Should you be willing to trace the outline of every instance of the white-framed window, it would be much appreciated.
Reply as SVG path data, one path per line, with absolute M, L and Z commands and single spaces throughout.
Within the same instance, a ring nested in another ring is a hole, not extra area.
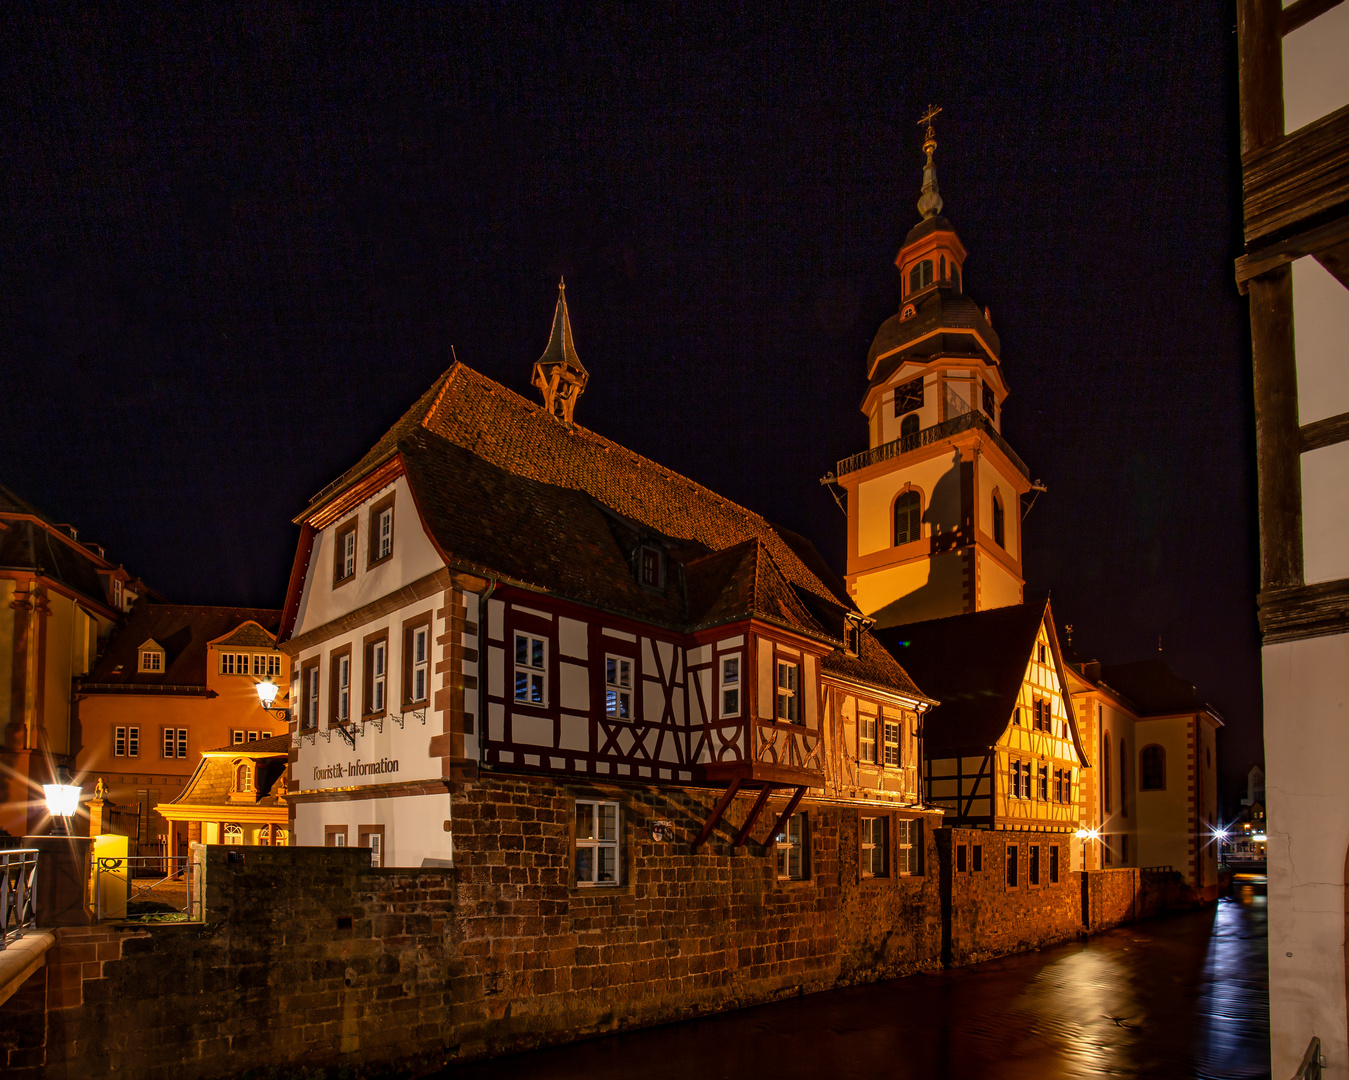
M 187 728 L 164 728 L 162 745 L 163 757 L 167 759 L 182 758 L 187 758 Z
M 792 723 L 798 722 L 799 714 L 798 688 L 799 684 L 799 666 L 794 662 L 779 660 L 777 666 L 776 720 Z
M 243 832 L 241 826 L 234 824 L 225 824 L 222 829 L 222 840 L 224 844 L 231 845 L 243 845 Z
M 805 852 L 808 835 L 807 816 L 805 812 L 798 812 L 789 818 L 782 831 L 775 839 L 776 855 L 776 872 L 779 880 L 797 880 L 806 878 L 809 874 L 808 863 Z
M 140 653 L 139 672 L 158 673 L 164 671 L 164 653 L 154 649 L 142 649 Z
M 253 785 L 252 770 L 248 762 L 241 762 L 236 766 L 235 775 L 235 787 L 238 792 L 249 792 L 253 790 Z
M 577 886 L 615 885 L 619 883 L 619 838 L 620 808 L 617 802 L 593 800 L 577 800 L 575 807 L 575 878 Z
M 719 665 L 719 682 L 720 718 L 739 716 L 741 709 L 740 691 L 741 663 L 740 653 L 721 657 Z
M 339 536 L 339 542 L 341 546 L 341 578 L 345 579 L 354 576 L 356 556 L 356 531 L 354 527 Z
M 333 704 L 334 716 L 337 722 L 344 723 L 350 719 L 350 653 L 335 658 L 334 687 L 334 700 Z
M 546 643 L 544 639 L 533 635 L 516 632 L 515 637 L 515 685 L 514 698 L 517 702 L 543 706 L 547 703 L 546 686 Z
M 859 746 L 859 760 L 865 763 L 877 764 L 877 717 L 859 713 L 858 720 Z
M 632 659 L 610 654 L 605 657 L 605 669 L 606 713 L 609 717 L 627 720 L 632 718 Z
M 116 726 L 113 733 L 113 750 L 114 756 L 123 757 L 139 757 L 139 726 Z
M 921 871 L 922 820 L 913 818 L 900 818 L 897 823 L 896 864 L 899 875 L 918 875 Z
M 113 607 L 120 611 L 123 609 L 123 584 L 121 580 L 114 578 L 112 582 L 112 595 Z
M 245 731 L 238 729 L 232 730 L 232 736 L 231 741 L 232 745 L 239 745 L 244 743 L 245 739 Z
M 865 878 L 884 877 L 888 875 L 888 837 L 889 817 L 861 817 L 860 822 L 861 875 Z
M 886 766 L 897 767 L 901 765 L 900 748 L 901 722 L 886 718 L 883 723 L 884 751 L 884 762 Z
M 376 713 L 381 713 L 385 711 L 387 676 L 387 643 L 383 641 L 378 641 L 371 648 L 371 695 L 370 699 L 372 711 Z
M 389 556 L 392 551 L 393 521 L 393 508 L 389 506 L 382 509 L 378 514 L 376 522 L 376 530 L 377 559 L 383 559 Z
M 301 727 L 312 728 L 317 728 L 319 715 L 319 666 L 317 661 L 306 665 L 302 669 L 302 692 L 303 693 Z
M 247 741 L 250 742 L 258 741 L 262 736 L 260 732 L 250 730 L 247 734 Z
M 263 654 L 253 654 L 253 674 L 278 678 L 281 674 L 281 657 L 279 653 L 271 653 Z
M 427 700 L 429 688 L 429 628 L 424 625 L 413 630 L 411 635 L 412 655 L 412 702 L 420 702 Z

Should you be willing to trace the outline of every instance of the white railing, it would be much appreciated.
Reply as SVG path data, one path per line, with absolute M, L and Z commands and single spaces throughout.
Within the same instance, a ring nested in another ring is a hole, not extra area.
M 37 926 L 36 879 L 39 853 L 38 849 L 0 849 L 0 950 L 4 949 L 11 938 L 18 940 L 26 929 L 33 929 Z
M 156 856 L 135 857 L 116 856 L 96 858 L 94 870 L 94 906 L 96 921 L 135 919 L 166 921 L 192 920 L 198 913 L 196 904 L 197 882 L 190 857 Z
M 1292 1080 L 1321 1080 L 1323 1067 L 1327 1064 L 1325 1057 L 1321 1053 L 1321 1042 L 1319 1037 L 1313 1036 L 1306 1050 L 1298 1070 Z

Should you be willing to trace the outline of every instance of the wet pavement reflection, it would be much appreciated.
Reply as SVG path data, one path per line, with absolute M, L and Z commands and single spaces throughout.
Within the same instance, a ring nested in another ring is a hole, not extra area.
M 607 1080 L 641 1075 L 644 1080 L 772 1077 L 942 1080 L 973 1077 L 1018 1080 L 1096 1077 L 1237 1079 L 1269 1077 L 1265 887 L 1238 883 L 1231 898 L 1213 908 L 1126 927 L 1084 941 L 959 969 L 811 995 L 727 1014 L 454 1068 L 440 1075 L 459 1080 Z

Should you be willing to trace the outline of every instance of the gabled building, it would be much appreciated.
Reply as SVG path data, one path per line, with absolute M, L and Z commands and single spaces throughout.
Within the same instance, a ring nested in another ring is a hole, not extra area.
M 253 846 L 287 846 L 289 842 L 289 807 L 285 799 L 291 739 L 289 731 L 255 740 L 229 743 L 201 752 L 194 771 L 181 792 L 169 802 L 156 804 L 154 809 L 159 818 L 170 824 L 170 851 L 179 851 L 188 841 Z M 374 857 L 379 855 L 376 839 Z
M 291 681 L 288 659 L 276 648 L 274 635 L 282 615 L 278 610 L 141 603 L 136 604 L 93 668 L 74 688 L 78 743 L 75 772 L 88 795 L 102 779 L 110 815 L 116 809 L 115 828 L 110 819 L 96 823 L 93 830 L 118 831 L 133 838 L 138 848 L 168 841 L 170 854 L 185 854 L 188 840 L 200 838 L 182 829 L 171 843 L 168 822 L 154 812 L 157 805 L 179 796 L 209 748 L 267 739 L 288 730 L 285 720 L 263 709 L 255 686 L 269 678 L 285 691 Z
M 459 363 L 449 369 L 356 466 L 323 491 L 297 520 L 303 529 L 282 625 L 283 646 L 295 663 L 294 836 L 299 844 L 356 844 L 380 831 L 390 866 L 458 864 L 453 844 L 454 798 L 495 777 L 528 778 L 545 801 L 569 790 L 578 882 L 616 885 L 627 819 L 626 786 L 711 788 L 720 796 L 690 840 L 696 847 L 726 828 L 725 815 L 739 797 L 735 842 L 778 836 L 781 875 L 802 876 L 810 823 L 800 809 L 816 798 L 849 799 L 871 809 L 866 827 L 875 866 L 903 865 L 921 845 L 920 717 L 933 703 L 868 633 L 861 615 L 808 541 L 571 421 L 585 374 L 574 357 L 565 296 L 560 295 L 539 382 L 545 404 L 535 405 Z
M 1012 606 L 878 631 L 879 639 L 941 703 L 926 721 L 924 732 L 927 790 L 931 803 L 946 810 L 945 822 L 953 827 L 1074 833 L 1080 828 L 1082 779 L 1090 765 L 1070 695 L 1066 691 L 1066 674 L 1048 602 Z
M 1096 765 L 1083 801 L 1083 827 L 1098 834 L 1084 851 L 1089 869 L 1115 866 L 1172 867 L 1201 895 L 1216 897 L 1219 848 L 1218 829 L 1217 732 L 1223 725 L 1222 717 L 1159 657 L 1125 665 L 1103 665 L 1095 660 L 1068 664 L 1068 683 L 1082 726 L 1085 743 Z
M 91 668 L 102 646 L 135 598 L 150 591 L 121 567 L 109 561 L 100 545 L 80 541 L 75 526 L 59 523 L 6 488 L 0 486 L 0 828 L 16 836 L 38 832 L 47 817 L 41 788 L 61 765 L 72 766 L 80 737 L 72 721 L 72 682 Z

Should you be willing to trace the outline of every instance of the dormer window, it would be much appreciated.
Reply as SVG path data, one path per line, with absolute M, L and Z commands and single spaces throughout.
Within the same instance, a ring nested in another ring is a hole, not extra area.
M 248 762 L 242 762 L 237 765 L 235 772 L 235 790 L 240 793 L 247 793 L 253 791 L 253 782 L 252 771 Z
M 113 577 L 112 584 L 112 606 L 120 611 L 123 610 L 123 584 L 121 580 Z
M 920 262 L 913 266 L 910 272 L 909 285 L 909 292 L 915 292 L 933 283 L 933 261 L 928 259 Z
M 638 581 L 645 588 L 660 591 L 664 590 L 664 553 L 655 547 L 644 546 L 639 549 L 638 558 Z
M 138 673 L 160 674 L 164 672 L 166 665 L 165 649 L 152 639 L 148 639 L 138 648 L 138 662 L 137 669 Z
M 901 322 L 907 321 L 916 316 L 916 307 L 912 304 L 906 304 L 903 309 L 901 315 Z
M 854 616 L 845 616 L 844 631 L 844 644 L 845 652 L 852 657 L 860 655 L 863 624 L 861 620 Z

